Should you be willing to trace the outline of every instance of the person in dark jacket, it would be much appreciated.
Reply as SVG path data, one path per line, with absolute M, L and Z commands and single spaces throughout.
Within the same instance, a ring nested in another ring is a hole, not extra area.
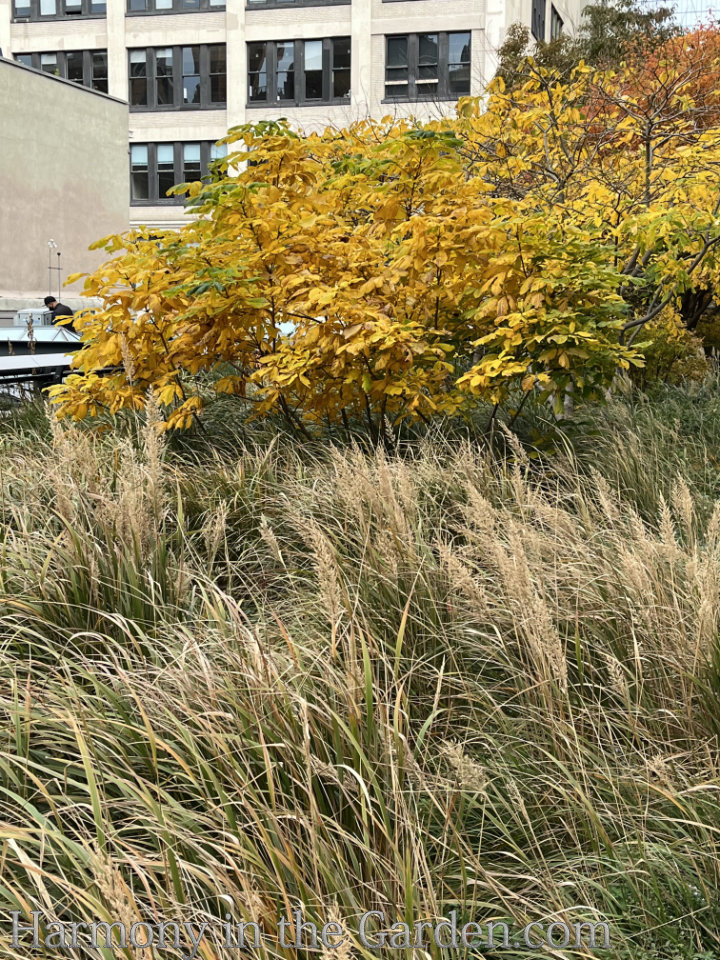
M 56 298 L 51 295 L 44 297 L 44 303 L 51 313 L 51 319 L 54 324 L 60 318 L 71 316 L 70 317 L 74 316 L 74 311 L 67 306 L 59 302 Z M 74 324 L 67 325 L 74 330 Z

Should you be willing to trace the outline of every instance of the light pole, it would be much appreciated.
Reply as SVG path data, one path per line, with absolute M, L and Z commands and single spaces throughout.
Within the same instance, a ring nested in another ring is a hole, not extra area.
M 48 243 L 48 291 L 51 291 L 52 287 L 52 253 L 53 249 L 57 250 L 57 245 L 54 239 L 49 239 L 47 243 Z
M 61 288 L 61 253 L 59 249 L 57 252 L 57 269 L 58 275 L 57 279 L 58 287 L 58 301 L 60 300 Z

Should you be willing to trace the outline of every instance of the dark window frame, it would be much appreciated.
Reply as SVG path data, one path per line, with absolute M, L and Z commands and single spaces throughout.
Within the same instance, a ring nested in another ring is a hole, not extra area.
M 151 47 L 135 47 L 127 49 L 128 65 L 128 95 L 129 111 L 135 112 L 181 111 L 196 110 L 225 110 L 227 105 L 227 87 L 225 87 L 226 99 L 220 102 L 212 102 L 212 78 L 223 75 L 218 73 L 210 74 L 211 58 L 211 48 L 218 47 L 225 48 L 225 76 L 227 85 L 227 44 L 188 44 Z M 199 75 L 200 103 L 185 103 L 183 92 L 183 48 L 199 47 Z M 172 103 L 158 103 L 157 94 L 157 50 L 172 49 L 171 71 L 173 95 Z M 132 104 L 132 53 L 141 52 L 145 54 L 146 104 Z
M 90 76 L 92 89 L 97 90 L 100 92 L 108 93 L 109 77 L 109 59 L 107 49 L 101 49 L 86 51 L 90 56 Z M 94 55 L 100 53 L 104 53 L 105 57 L 105 72 L 104 77 L 98 77 L 99 80 L 104 80 L 104 89 L 99 89 L 95 84 L 95 59 Z
M 41 0 L 26 0 L 25 6 L 30 12 L 17 14 L 16 9 L 16 0 L 11 0 L 11 21 L 15 23 L 20 22 L 37 22 L 63 20 L 96 19 L 105 19 L 107 14 L 107 7 L 105 2 L 105 10 L 92 10 L 93 4 L 99 5 L 97 0 L 80 0 L 80 12 L 66 12 L 66 5 L 73 0 L 55 0 L 56 6 L 56 13 L 46 14 L 41 13 Z
M 129 155 L 130 203 L 131 207 L 150 206 L 177 206 L 185 204 L 188 199 L 186 195 L 174 196 L 159 196 L 158 147 L 172 145 L 173 149 L 173 173 L 174 185 L 186 182 L 183 171 L 184 157 L 184 146 L 200 144 L 201 166 L 201 179 L 207 176 L 212 159 L 211 154 L 216 141 L 187 140 L 182 141 L 130 142 Z M 132 149 L 135 146 L 148 148 L 148 199 L 133 199 L 133 178 Z
M 270 8 L 276 9 L 289 8 L 323 6 L 350 5 L 353 0 L 246 0 L 246 10 L 250 11 L 255 9 L 264 10 Z
M 126 16 L 160 16 L 170 14 L 180 14 L 204 12 L 224 12 L 226 8 L 226 2 L 213 3 L 209 0 L 171 0 L 170 8 L 158 8 L 155 0 L 145 0 L 148 9 L 138 10 L 130 10 L 130 0 L 126 0 Z
M 208 85 L 210 96 L 210 103 L 213 108 L 222 105 L 227 105 L 227 80 L 228 72 L 227 43 L 223 44 L 206 44 L 207 50 L 207 71 Z M 224 69 L 221 71 L 213 70 L 213 59 L 212 52 L 213 48 L 217 48 L 222 49 Z M 214 78 L 223 78 L 218 82 L 224 91 L 224 99 L 216 101 L 212 100 L 213 94 L 213 82 Z
M 546 16 L 547 0 L 532 0 L 531 17 L 531 32 L 536 41 L 544 42 L 545 38 Z
M 563 34 L 564 21 L 557 10 L 554 4 L 551 4 L 551 14 L 550 37 L 551 41 L 557 39 Z
M 456 101 L 458 97 L 470 94 L 470 89 L 472 62 L 472 31 L 468 29 L 455 31 L 433 31 L 412 33 L 390 34 L 385 35 L 385 62 L 384 95 L 383 103 L 400 102 Z M 450 65 L 449 60 L 450 36 L 468 34 L 469 58 L 468 64 L 469 72 L 467 93 L 456 93 L 450 90 Z M 437 83 L 429 93 L 431 83 L 424 83 L 420 75 L 420 36 L 438 36 Z M 388 40 L 405 38 L 407 42 L 407 81 L 400 78 L 394 82 L 388 80 L 388 69 L 401 69 L 397 67 L 388 67 Z M 392 96 L 392 86 L 407 87 L 409 93 Z
M 48 55 L 56 56 L 58 72 L 50 75 L 59 77 L 100 93 L 108 94 L 108 78 L 107 73 L 108 53 L 106 47 L 87 50 L 39 51 L 16 53 L 13 57 L 19 62 L 23 62 L 20 57 L 31 57 L 31 62 L 27 66 L 40 72 L 49 73 L 49 71 L 44 71 L 41 66 L 41 57 Z M 81 82 L 71 80 L 68 76 L 68 55 L 81 53 L 83 57 L 83 78 Z M 105 54 L 106 68 L 104 88 L 95 86 L 94 59 L 93 54 L 101 53 Z
M 352 88 L 352 41 L 350 35 L 330 37 L 309 37 L 301 39 L 258 41 L 248 42 L 247 108 L 266 108 L 276 106 L 300 107 L 322 105 L 346 105 L 350 103 Z M 322 97 L 310 99 L 306 98 L 305 63 L 305 42 L 322 41 Z M 279 44 L 294 44 L 293 70 L 294 74 L 294 98 L 277 99 L 277 48 Z M 250 47 L 265 45 L 265 59 L 267 75 L 266 99 L 250 100 L 250 73 L 256 71 L 250 71 Z M 350 87 L 346 95 L 337 98 L 333 94 L 333 83 L 334 73 L 341 68 L 335 66 L 335 42 L 346 41 L 350 44 Z

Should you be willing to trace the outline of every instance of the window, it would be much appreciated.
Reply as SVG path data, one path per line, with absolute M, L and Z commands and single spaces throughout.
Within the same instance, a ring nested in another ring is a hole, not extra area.
M 333 99 L 347 99 L 351 88 L 351 46 L 350 37 L 335 39 L 333 47 L 332 76 L 332 93 Z
M 385 98 L 393 100 L 453 100 L 470 93 L 471 33 L 467 32 L 413 34 L 386 36 Z
M 147 53 L 143 50 L 132 50 L 129 54 L 129 102 L 131 106 L 146 106 L 148 102 L 147 61 Z
M 225 104 L 227 99 L 226 94 L 226 77 L 227 73 L 226 62 L 226 46 L 219 44 L 208 47 L 209 54 L 210 100 L 211 104 Z
M 58 55 L 54 53 L 40 54 L 40 70 L 51 74 L 55 76 L 60 76 L 58 60 Z
M 551 40 L 554 40 L 558 38 L 562 35 L 564 22 L 553 4 L 551 4 Z
M 299 7 L 312 6 L 333 5 L 350 4 L 352 0 L 246 0 L 247 9 L 275 7 L 273 8 L 290 7 Z
M 132 205 L 163 204 L 183 204 L 186 198 L 182 196 L 167 196 L 167 191 L 177 184 L 196 181 L 206 176 L 211 164 L 227 154 L 227 146 L 208 142 L 169 142 L 165 143 L 130 144 L 130 185 L 131 201 Z
M 248 102 L 265 102 L 268 98 L 268 85 L 267 44 L 263 43 L 248 44 Z
M 298 105 L 311 105 L 315 103 L 349 102 L 351 82 L 351 58 L 349 37 L 286 41 L 272 41 L 248 44 L 248 104 L 253 105 L 280 103 Z
M 14 55 L 17 61 L 33 68 L 104 93 L 108 93 L 107 50 L 95 50 L 93 51 L 67 51 L 20 54 Z
M 169 189 L 175 185 L 175 174 L 174 144 L 157 144 L 158 196 L 159 197 L 165 197 Z
M 305 100 L 323 100 L 323 59 L 322 40 L 310 40 L 304 42 L 304 60 Z
M 408 52 L 409 36 L 391 36 L 386 38 L 386 64 L 385 97 L 402 98 L 409 98 L 409 65 Z
M 148 109 L 156 110 L 197 109 L 212 107 L 224 107 L 226 100 L 226 49 L 224 44 L 151 48 L 129 51 L 129 90 L 128 97 L 131 110 Z
M 546 0 L 532 0 L 531 23 L 531 31 L 534 38 L 538 41 L 544 41 L 545 37 L 545 26 Z
M 66 52 L 66 70 L 67 79 L 73 82 L 83 84 L 83 51 Z
M 276 55 L 276 92 L 278 100 L 291 101 L 295 99 L 295 45 L 292 41 L 288 43 L 279 43 L 275 45 Z
M 29 20 L 60 19 L 99 16 L 104 16 L 106 12 L 106 0 L 13 0 L 13 20 Z
M 182 153 L 182 182 L 193 182 L 197 180 L 202 176 L 201 167 L 201 145 L 198 143 L 184 143 Z
M 226 0 L 126 0 L 126 9 L 128 14 L 148 14 L 188 12 L 215 10 L 224 10 Z
M 173 69 L 173 48 L 159 48 L 154 51 L 155 73 L 155 100 L 158 106 L 174 105 Z
M 425 99 L 437 97 L 439 86 L 439 34 L 418 34 L 418 69 L 416 83 L 418 96 Z
M 150 199 L 149 179 L 149 150 L 147 145 L 141 145 L 133 144 L 131 147 L 131 201 L 138 202 L 146 201 Z
M 196 46 L 182 48 L 183 96 L 183 104 L 200 104 L 200 48 Z
M 448 85 L 450 96 L 454 98 L 470 94 L 470 68 L 471 64 L 470 49 L 470 35 L 466 33 L 449 33 L 448 38 Z
M 92 65 L 92 86 L 95 90 L 106 93 L 108 92 L 108 60 L 106 51 L 92 51 L 91 55 Z

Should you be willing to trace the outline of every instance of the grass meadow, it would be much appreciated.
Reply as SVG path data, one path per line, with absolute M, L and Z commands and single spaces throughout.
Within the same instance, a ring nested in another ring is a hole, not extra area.
M 247 426 L 230 402 L 207 417 L 204 432 L 163 439 L 150 422 L 124 421 L 103 434 L 55 422 L 41 406 L 29 406 L 0 424 L 0 954 L 7 960 L 51 956 L 158 960 L 187 955 L 187 950 L 130 947 L 110 953 L 12 947 L 10 911 L 69 921 L 254 920 L 272 932 L 278 917 L 302 906 L 306 919 L 354 925 L 364 911 L 381 910 L 393 921 L 448 916 L 512 924 L 605 919 L 612 929 L 610 951 L 547 949 L 541 955 L 650 960 L 709 960 L 720 955 L 720 619 L 720 381 L 713 374 L 702 385 L 620 397 L 585 414 L 540 446 L 537 411 L 517 422 L 517 437 L 499 429 L 493 453 L 470 433 L 433 428 L 379 453 L 345 441 L 303 447 L 271 424 Z M 411 955 L 369 950 L 351 940 L 321 959 Z M 251 955 L 260 959 L 311 955 L 275 946 L 269 936 Z M 196 956 L 209 960 L 241 955 L 206 942 Z M 527 958 L 527 948 L 475 952 L 475 957 Z M 470 955 L 429 945 L 412 956 Z

